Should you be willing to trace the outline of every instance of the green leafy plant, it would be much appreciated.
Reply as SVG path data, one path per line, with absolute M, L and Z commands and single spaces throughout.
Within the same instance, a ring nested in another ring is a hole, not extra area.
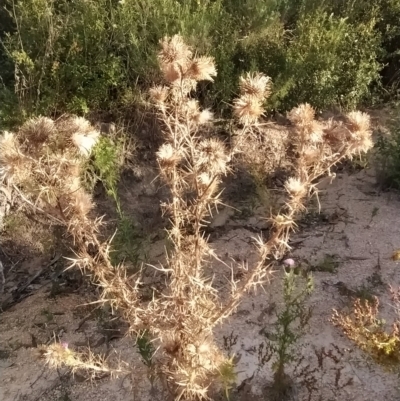
M 270 343 L 270 351 L 274 354 L 276 359 L 273 364 L 274 374 L 274 386 L 283 387 L 287 381 L 287 375 L 285 369 L 287 365 L 295 361 L 295 346 L 304 334 L 311 316 L 311 309 L 307 307 L 307 301 L 313 290 L 313 282 L 311 274 L 306 276 L 306 283 L 304 287 L 299 289 L 295 282 L 299 278 L 292 269 L 283 277 L 283 297 L 284 309 L 277 313 L 277 320 L 275 324 L 275 330 L 272 336 L 274 341 Z
M 235 365 L 233 362 L 233 357 L 222 363 L 219 369 L 219 378 L 222 385 L 223 386 L 226 399 L 228 401 L 230 400 L 230 390 L 232 389 L 237 377 L 235 370 Z
M 120 177 L 129 149 L 129 141 L 126 134 L 120 132 L 119 135 L 109 136 L 102 136 L 92 150 L 91 157 L 87 162 L 83 171 L 84 181 L 89 190 L 92 191 L 97 182 L 100 181 L 104 187 L 108 196 L 110 196 L 115 202 L 118 215 L 118 220 L 115 235 L 113 241 L 113 250 L 111 253 L 111 259 L 113 264 L 118 265 L 125 261 L 129 261 L 133 266 L 134 271 L 137 268 L 139 261 L 143 256 L 143 238 L 135 222 L 123 212 L 118 194 L 118 184 Z
M 136 341 L 138 350 L 144 364 L 150 368 L 152 365 L 152 361 L 153 355 L 155 351 L 154 347 L 151 341 L 151 337 L 149 335 L 148 331 L 144 330 L 143 332 L 139 333 Z
M 113 265 L 119 265 L 124 262 L 130 262 L 131 265 L 129 271 L 133 272 L 137 271 L 140 262 L 144 257 L 144 250 L 145 240 L 137 227 L 135 222 L 124 214 L 122 214 L 118 221 L 116 233 L 113 240 L 113 250 L 110 254 Z
M 94 187 L 97 181 L 101 181 L 108 195 L 112 197 L 116 203 L 118 211 L 120 213 L 120 204 L 117 192 L 117 187 L 120 177 L 121 171 L 124 161 L 124 139 L 120 137 L 120 138 L 113 139 L 107 136 L 102 136 L 94 147 L 92 151 L 91 157 L 88 161 L 84 173 L 84 177 L 86 184 L 91 191 Z
M 258 351 L 259 369 L 272 359 L 273 360 L 272 367 L 274 374 L 272 383 L 267 386 L 267 393 L 268 399 L 275 400 L 282 400 L 288 398 L 294 386 L 296 367 L 302 359 L 300 353 L 298 352 L 299 342 L 306 332 L 311 315 L 311 310 L 307 305 L 307 301 L 313 290 L 313 280 L 311 274 L 303 271 L 303 275 L 296 274 L 295 269 L 291 268 L 284 273 L 283 282 L 283 305 L 282 310 L 277 310 L 276 314 L 277 318 L 272 330 L 261 329 L 260 333 L 264 335 L 267 341 L 261 344 Z M 300 280 L 304 282 L 299 283 Z
M 379 135 L 376 145 L 377 153 L 376 161 L 377 177 L 379 184 L 382 188 L 389 188 L 400 189 L 400 121 L 396 118 L 391 127 L 389 135 L 385 135 L 383 134 Z

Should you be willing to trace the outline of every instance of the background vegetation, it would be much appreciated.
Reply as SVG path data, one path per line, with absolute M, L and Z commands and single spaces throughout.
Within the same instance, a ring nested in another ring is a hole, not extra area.
M 71 112 L 83 115 L 90 113 L 103 116 L 127 113 L 142 103 L 142 96 L 151 84 L 161 79 L 155 58 L 160 38 L 180 32 L 190 44 L 195 44 L 200 53 L 214 56 L 219 69 L 214 86 L 203 84 L 198 90 L 198 96 L 208 105 L 226 111 L 237 89 L 238 78 L 244 71 L 255 70 L 268 74 L 274 83 L 274 94 L 269 101 L 269 108 L 284 111 L 301 102 L 307 101 L 320 109 L 335 105 L 348 109 L 365 102 L 375 102 L 398 88 L 399 78 L 400 2 L 396 0 L 379 0 L 372 2 L 365 0 L 346 1 L 342 0 L 198 0 L 7 0 L 0 12 L 0 36 L 2 43 L 0 54 L 1 86 L 0 91 L 0 125 L 7 126 L 32 115 L 43 114 L 57 116 L 65 112 Z

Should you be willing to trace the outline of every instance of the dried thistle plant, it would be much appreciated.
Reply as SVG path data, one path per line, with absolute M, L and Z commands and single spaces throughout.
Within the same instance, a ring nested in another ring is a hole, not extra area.
M 230 155 L 224 143 L 214 138 L 209 137 L 206 126 L 212 119 L 211 111 L 201 109 L 197 101 L 190 97 L 190 92 L 195 89 L 198 80 L 211 80 L 216 73 L 213 59 L 206 57 L 194 58 L 192 50 L 183 44 L 182 38 L 175 37 L 162 40 L 162 50 L 159 55 L 160 65 L 168 86 L 151 90 L 150 94 L 158 112 L 160 120 L 164 128 L 165 142 L 157 153 L 161 176 L 170 189 L 171 199 L 162 205 L 164 212 L 170 217 L 171 225 L 169 237 L 174 246 L 173 252 L 168 255 L 167 264 L 161 269 L 169 275 L 168 287 L 159 305 L 159 320 L 152 328 L 152 334 L 156 335 L 162 345 L 162 362 L 160 369 L 176 399 L 188 400 L 206 398 L 210 383 L 226 360 L 214 342 L 212 330 L 214 316 L 219 313 L 220 305 L 217 292 L 212 286 L 212 281 L 206 272 L 213 254 L 202 231 L 211 212 L 221 203 L 219 188 L 221 179 L 229 170 Z M 171 71 L 180 71 L 174 75 Z
M 93 354 L 90 349 L 83 353 L 76 352 L 70 349 L 68 343 L 54 343 L 41 350 L 42 355 L 50 367 L 55 369 L 65 367 L 71 369 L 72 374 L 78 371 L 86 371 L 92 380 L 102 374 L 108 374 L 106 375 L 116 376 L 120 374 L 129 372 L 124 367 L 122 363 L 118 363 L 118 367 L 114 368 L 109 367 L 105 358 L 101 356 Z
M 247 156 L 247 164 L 251 165 L 255 163 L 263 166 L 265 174 L 270 173 L 274 166 L 282 164 L 282 154 L 286 155 L 288 169 L 292 174 L 283 185 L 288 199 L 279 213 L 270 219 L 275 231 L 276 239 L 272 239 L 276 258 L 288 247 L 287 243 L 290 232 L 295 229 L 298 213 L 305 209 L 304 203 L 307 198 L 315 195 L 318 199 L 318 179 L 327 174 L 333 179 L 335 175 L 330 171 L 333 167 L 343 160 L 367 151 L 372 147 L 370 119 L 367 114 L 357 111 L 349 113 L 346 117 L 345 123 L 332 120 L 324 121 L 315 120 L 316 112 L 309 104 L 302 104 L 288 113 L 288 118 L 292 124 L 287 135 L 277 136 L 269 141 L 276 144 L 267 148 L 263 147 L 262 151 L 266 150 L 266 154 L 260 154 L 259 138 L 264 134 L 259 123 L 260 113 L 255 121 L 239 115 L 239 122 L 242 126 L 238 133 L 235 143 L 239 152 Z M 261 163 L 263 159 L 272 160 L 271 165 L 267 162 Z M 249 94 L 244 93 L 239 99 Z
M 288 243 L 290 234 L 296 227 L 295 220 L 297 213 L 303 210 L 306 197 L 316 192 L 314 181 L 343 158 L 363 149 L 354 145 L 363 136 L 368 139 L 371 134 L 367 117 L 356 113 L 349 116 L 349 124 L 342 126 L 349 140 L 339 152 L 330 146 L 324 138 L 322 126 L 314 120 L 315 113 L 310 105 L 302 105 L 290 113 L 294 126 L 291 141 L 295 146 L 296 156 L 295 169 L 297 176 L 290 178 L 285 185 L 288 196 L 287 202 L 278 215 L 271 217 L 273 229 L 269 241 L 258 239 L 259 261 L 255 266 L 240 266 L 244 273 L 242 282 L 231 281 L 231 296 L 225 300 L 211 285 L 212 279 L 207 273 L 212 265 L 212 258 L 217 259 L 203 235 L 202 227 L 207 223 L 207 218 L 221 202 L 218 186 L 222 176 L 230 170 L 228 164 L 246 138 L 246 133 L 254 131 L 264 111 L 262 106 L 270 93 L 271 79 L 261 74 L 248 74 L 240 81 L 240 97 L 234 101 L 234 113 L 242 127 L 237 136 L 237 141 L 228 151 L 219 140 L 208 137 L 209 133 L 201 124 L 198 116 L 202 114 L 198 102 L 189 96 L 196 87 L 195 78 L 187 67 L 191 62 L 193 51 L 183 44 L 182 40 L 165 38 L 159 58 L 168 86 L 152 89 L 151 94 L 164 127 L 165 143 L 157 153 L 161 174 L 171 191 L 171 200 L 163 205 L 171 220 L 169 235 L 174 247 L 167 264 L 162 270 L 169 275 L 167 296 L 163 303 L 163 314 L 171 324 L 170 329 L 159 330 L 158 337 L 163 343 L 172 341 L 173 348 L 165 348 L 167 360 L 162 369 L 177 391 L 177 398 L 193 399 L 207 396 L 204 392 L 205 384 L 210 385 L 213 374 L 224 359 L 213 343 L 213 327 L 231 314 L 239 304 L 244 294 L 267 280 L 275 259 L 282 257 L 289 247 Z M 319 152 L 318 163 L 307 164 L 306 156 L 311 149 Z M 193 363 L 191 352 L 187 350 L 188 345 L 195 355 L 204 350 L 202 358 Z M 170 74 L 172 70 L 181 72 L 172 79 Z M 165 58 L 164 53 L 173 54 L 174 58 Z M 212 78 L 206 74 L 200 75 L 207 80 Z M 182 375 L 193 380 L 181 380 Z M 209 71 L 215 71 L 214 67 L 208 66 Z M 182 53 L 176 52 L 178 46 Z M 167 43 L 172 47 L 169 51 Z M 350 121 L 358 121 L 357 125 Z M 360 121 L 366 121 L 364 125 Z
M 73 241 L 76 257 L 71 262 L 71 267 L 76 266 L 90 273 L 95 281 L 103 288 L 103 300 L 110 303 L 114 307 L 120 307 L 133 319 L 137 299 L 136 292 L 138 283 L 137 279 L 127 280 L 125 270 L 113 266 L 110 261 L 110 241 L 101 242 L 98 235 L 103 219 L 92 216 L 93 202 L 90 194 L 85 191 L 81 182 L 82 169 L 91 150 L 96 143 L 99 133 L 84 118 L 66 117 L 55 121 L 42 117 L 28 120 L 16 133 L 5 133 L 0 139 L 0 182 L 13 190 L 33 213 L 39 213 L 46 216 L 51 224 L 63 226 Z M 90 354 L 86 358 L 81 355 L 73 354 L 71 350 L 62 351 L 57 344 L 46 355 L 47 362 L 53 366 L 59 365 L 64 357 L 64 363 L 74 371 L 82 368 L 93 370 L 118 373 L 118 369 L 108 368 L 102 359 Z
M 301 105 L 289 115 L 294 127 L 290 139 L 295 153 L 294 174 L 286 183 L 287 201 L 278 214 L 270 218 L 272 224 L 271 235 L 267 241 L 256 239 L 260 260 L 253 266 L 241 265 L 241 281 L 230 280 L 230 294 L 219 294 L 212 281 L 212 262 L 220 260 L 209 245 L 203 230 L 210 216 L 222 202 L 220 185 L 223 176 L 231 170 L 229 164 L 249 133 L 255 130 L 264 111 L 263 105 L 270 92 L 270 79 L 262 74 L 249 74 L 240 81 L 240 96 L 234 103 L 234 113 L 242 127 L 238 132 L 236 141 L 231 147 L 211 136 L 212 112 L 201 108 L 199 102 L 190 96 L 200 80 L 212 81 L 217 71 L 211 57 L 197 57 L 178 35 L 162 40 L 158 59 L 166 84 L 152 89 L 150 95 L 163 128 L 165 142 L 157 152 L 160 175 L 170 190 L 170 199 L 161 206 L 170 219 L 169 238 L 173 245 L 165 265 L 157 269 L 166 275 L 166 289 L 146 303 L 140 299 L 140 275 L 128 277 L 123 266 L 114 267 L 110 261 L 111 241 L 101 242 L 99 236 L 102 220 L 91 215 L 93 204 L 90 195 L 83 190 L 80 184 L 81 163 L 89 154 L 99 135 L 86 120 L 78 118 L 53 121 L 42 118 L 28 122 L 17 134 L 5 134 L 0 141 L 0 171 L 2 179 L 16 191 L 36 212 L 45 213 L 56 223 L 63 225 L 74 240 L 76 257 L 71 260 L 71 267 L 76 266 L 90 274 L 103 290 L 101 300 L 118 309 L 129 324 L 131 335 L 148 331 L 157 350 L 152 356 L 151 366 L 175 400 L 196 400 L 209 398 L 212 386 L 230 361 L 216 345 L 213 336 L 214 327 L 233 313 L 246 293 L 267 281 L 275 261 L 286 253 L 291 232 L 295 229 L 297 213 L 303 209 L 306 197 L 316 192 L 315 180 L 344 158 L 371 146 L 368 116 L 358 113 L 349 114 L 347 123 L 324 126 L 314 120 L 315 113 L 309 105 Z M 91 358 L 71 354 L 55 345 L 46 354 L 48 363 L 54 367 L 62 363 L 73 369 L 95 369 L 112 370 L 99 359 L 92 365 Z
M 49 213 L 57 221 L 74 221 L 84 222 L 93 205 L 89 194 L 84 191 L 80 182 L 81 163 L 83 159 L 82 155 L 87 156 L 97 139 L 99 133 L 95 131 L 86 120 L 71 117 L 55 122 L 45 117 L 39 117 L 28 121 L 15 133 L 5 133 L 0 139 L 1 154 L 0 159 L 0 178 L 10 186 L 22 191 L 36 207 Z M 85 140 L 90 137 L 90 141 Z

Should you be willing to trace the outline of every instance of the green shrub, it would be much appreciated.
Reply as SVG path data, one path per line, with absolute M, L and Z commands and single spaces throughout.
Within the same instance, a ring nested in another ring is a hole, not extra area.
M 312 15 L 304 11 L 298 21 L 288 53 L 288 74 L 293 77 L 293 84 L 281 96 L 286 102 L 304 102 L 311 98 L 313 104 L 320 108 L 325 108 L 338 103 L 345 108 L 354 108 L 368 95 L 370 84 L 379 77 L 380 66 L 376 59 L 379 47 L 379 37 L 376 33 L 374 20 L 363 23 L 350 24 L 347 19 L 328 14 L 324 9 L 317 9 Z M 288 104 L 289 108 L 295 104 Z
M 14 20 L 18 22 L 18 31 L 5 39 L 5 47 L 9 56 L 15 64 L 17 93 L 22 108 L 29 114 L 33 112 L 46 114 L 59 113 L 65 111 L 84 114 L 92 107 L 106 109 L 112 101 L 112 90 L 123 86 L 124 76 L 121 62 L 113 50 L 114 42 L 112 34 L 113 16 L 109 1 L 102 0 L 96 1 L 40 0 L 27 0 L 13 5 L 15 12 Z
M 26 0 L 22 1 L 6 0 L 6 11 L 0 10 L 0 21 L 8 19 L 8 23 L 0 28 L 0 33 L 4 46 L 0 55 L 0 67 L 7 72 L 0 90 L 0 119 L 6 124 L 12 113 L 58 115 L 66 111 L 80 114 L 129 111 L 149 86 L 161 80 L 157 67 L 156 55 L 160 38 L 177 33 L 182 34 L 189 44 L 195 44 L 199 52 L 214 55 L 218 68 L 218 76 L 212 88 L 208 84 L 200 85 L 198 95 L 207 106 L 222 108 L 230 102 L 237 89 L 238 78 L 244 70 L 260 70 L 273 78 L 274 93 L 269 106 L 283 111 L 305 100 L 320 108 L 338 104 L 348 109 L 367 99 L 372 85 L 380 82 L 379 72 L 383 63 L 392 60 L 395 67 L 399 58 L 398 49 L 400 7 L 397 0 L 379 0 L 375 3 L 364 0 L 345 1 L 327 0 L 322 4 L 315 0 L 78 0 Z M 15 105 L 14 84 L 19 106 L 17 111 Z
M 91 157 L 87 162 L 86 168 L 84 172 L 85 176 L 84 181 L 90 191 L 92 191 L 97 181 L 101 181 L 108 195 L 114 198 L 117 203 L 117 186 L 120 176 L 121 170 L 124 160 L 124 136 L 112 139 L 103 135 L 93 149 Z
M 390 135 L 380 135 L 376 144 L 377 150 L 377 158 L 376 162 L 377 170 L 377 179 L 380 186 L 385 189 L 389 188 L 400 189 L 400 120 L 397 118 L 392 124 Z

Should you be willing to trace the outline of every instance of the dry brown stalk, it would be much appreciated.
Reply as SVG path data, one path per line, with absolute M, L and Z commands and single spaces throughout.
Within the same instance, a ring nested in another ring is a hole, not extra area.
M 207 223 L 206 219 L 221 201 L 217 188 L 222 175 L 229 171 L 228 163 L 245 141 L 246 134 L 255 130 L 264 111 L 262 106 L 270 92 L 270 79 L 260 74 L 249 74 L 240 80 L 240 97 L 234 101 L 234 114 L 242 125 L 233 148 L 225 150 L 224 145 L 217 140 L 207 138 L 208 132 L 199 122 L 200 109 L 197 101 L 190 97 L 190 93 L 197 86 L 187 67 L 191 62 L 192 52 L 181 39 L 175 38 L 164 38 L 162 51 L 159 57 L 163 71 L 179 70 L 181 74 L 164 73 L 168 86 L 152 89 L 151 95 L 165 129 L 165 143 L 157 153 L 162 177 L 171 189 L 171 201 L 163 206 L 171 218 L 170 237 L 174 245 L 174 251 L 169 257 L 165 271 L 171 273 L 168 289 L 169 297 L 164 304 L 170 312 L 172 325 L 168 336 L 173 339 L 175 355 L 167 355 L 170 360 L 164 368 L 173 384 L 177 382 L 184 369 L 187 378 L 190 370 L 193 381 L 187 381 L 178 398 L 184 395 L 188 400 L 204 394 L 198 390 L 204 388 L 204 366 L 207 362 L 207 383 L 223 358 L 213 345 L 203 346 L 206 341 L 212 345 L 212 329 L 236 309 L 244 294 L 267 280 L 275 260 L 281 258 L 288 249 L 289 236 L 296 226 L 295 221 L 298 213 L 303 210 L 306 197 L 318 193 L 314 182 L 342 159 L 360 151 L 365 151 L 371 145 L 368 115 L 356 112 L 349 114 L 347 124 L 330 123 L 322 124 L 314 120 L 315 112 L 307 103 L 296 108 L 288 115 L 294 125 L 291 141 L 295 148 L 296 158 L 294 169 L 296 176 L 289 179 L 285 184 L 288 200 L 278 215 L 270 217 L 273 227 L 270 238 L 265 242 L 259 237 L 256 242 L 259 250 L 259 262 L 254 267 L 240 266 L 246 273 L 241 283 L 231 282 L 231 298 L 224 302 L 211 285 L 211 278 L 204 274 L 211 262 L 210 256 L 216 258 L 202 235 L 202 226 Z M 203 348 L 208 352 L 195 368 L 185 350 L 188 344 L 196 350 Z M 337 134 L 330 132 L 334 129 L 346 138 L 340 148 L 335 147 Z M 168 50 L 168 44 L 179 43 L 183 54 Z M 162 56 L 165 51 L 175 57 L 167 58 Z

